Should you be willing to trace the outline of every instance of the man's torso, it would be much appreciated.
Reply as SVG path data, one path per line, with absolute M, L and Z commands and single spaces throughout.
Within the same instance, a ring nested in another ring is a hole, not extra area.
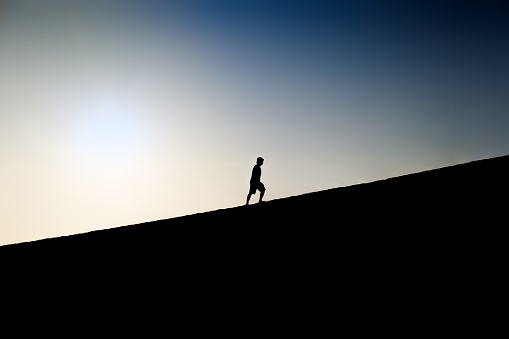
M 261 168 L 259 165 L 255 165 L 253 168 L 250 183 L 258 183 L 260 182 L 261 174 Z

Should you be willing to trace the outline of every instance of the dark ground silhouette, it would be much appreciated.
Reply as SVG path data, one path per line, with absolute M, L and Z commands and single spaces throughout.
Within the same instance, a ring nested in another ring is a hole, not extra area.
M 122 305 L 134 305 L 152 300 L 154 309 L 178 303 L 179 307 L 200 307 L 211 314 L 216 314 L 218 305 L 226 305 L 232 310 L 248 310 L 258 317 L 273 317 L 279 322 L 294 318 L 292 327 L 311 334 L 330 325 L 335 329 L 338 321 L 355 330 L 372 330 L 377 333 L 410 327 L 421 333 L 434 333 L 445 326 L 470 328 L 485 318 L 495 319 L 489 302 L 499 300 L 505 273 L 505 240 L 509 163 L 509 155 L 363 184 L 328 190 L 251 205 L 69 236 L 0 247 L 2 262 L 3 283 L 14 281 L 17 288 L 22 287 L 24 295 L 47 280 L 50 287 L 39 293 L 75 298 L 96 300 L 94 306 L 108 301 Z M 232 318 L 239 320 L 245 313 L 233 312 Z M 482 326 L 483 332 L 491 326 Z

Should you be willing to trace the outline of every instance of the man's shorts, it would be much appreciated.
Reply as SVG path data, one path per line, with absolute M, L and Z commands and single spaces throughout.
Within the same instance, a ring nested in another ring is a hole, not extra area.
M 251 194 L 255 194 L 257 189 L 258 191 L 263 192 L 265 191 L 265 187 L 264 187 L 263 183 L 259 182 L 257 183 L 252 183 L 250 184 L 250 188 L 249 193 Z

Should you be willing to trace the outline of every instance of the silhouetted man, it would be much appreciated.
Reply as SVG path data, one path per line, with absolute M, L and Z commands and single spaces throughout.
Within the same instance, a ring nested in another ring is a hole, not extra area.
M 260 195 L 259 202 L 261 202 L 265 192 L 265 188 L 263 184 L 260 180 L 261 176 L 261 166 L 263 165 L 264 159 L 258 156 L 257 160 L 257 164 L 253 167 L 252 174 L 250 181 L 250 189 L 247 198 L 246 206 L 247 204 L 248 206 L 251 195 L 256 193 L 256 189 L 260 191 Z

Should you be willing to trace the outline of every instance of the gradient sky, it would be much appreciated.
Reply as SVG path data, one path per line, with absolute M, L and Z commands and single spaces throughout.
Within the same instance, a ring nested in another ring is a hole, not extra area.
M 257 0 L 207 1 L 97 0 L 0 0 L 0 245 L 137 223 L 245 204 L 251 170 L 258 156 L 265 157 L 262 176 L 267 200 L 390 177 L 509 153 L 509 7 L 502 1 L 435 0 L 381 1 Z

